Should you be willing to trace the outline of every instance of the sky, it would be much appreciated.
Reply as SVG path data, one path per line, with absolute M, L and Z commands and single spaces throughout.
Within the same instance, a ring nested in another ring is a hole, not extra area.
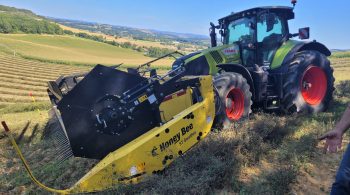
M 209 22 L 217 22 L 218 19 L 231 13 L 258 6 L 281 5 L 286 6 L 290 6 L 290 0 L 55 0 L 0 0 L 0 4 L 5 5 L 28 9 L 40 15 L 59 18 L 79 20 L 140 28 L 186 33 L 202 34 L 204 35 L 208 34 Z M 290 31 L 295 34 L 299 28 L 306 27 L 310 27 L 311 39 L 323 43 L 332 49 L 350 49 L 350 0 L 299 0 L 295 8 L 296 18 L 290 22 Z

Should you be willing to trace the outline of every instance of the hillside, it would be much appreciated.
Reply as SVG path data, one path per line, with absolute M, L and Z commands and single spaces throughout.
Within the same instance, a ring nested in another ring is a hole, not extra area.
M 108 25 L 103 25 L 86 22 L 81 22 L 85 25 L 76 25 L 81 23 L 75 21 L 57 19 L 61 24 L 55 23 L 54 18 L 48 18 L 37 15 L 29 10 L 21 9 L 0 5 L 0 33 L 13 34 L 48 34 L 69 35 L 83 38 L 109 44 L 115 46 L 130 49 L 139 52 L 148 57 L 159 57 L 176 50 L 187 53 L 206 48 L 206 44 L 201 43 L 207 39 L 206 36 L 156 31 L 148 31 L 140 29 L 136 29 L 125 27 L 119 27 L 109 26 L 113 29 L 113 33 L 106 31 Z M 94 29 L 97 24 L 99 30 Z M 67 23 L 70 27 L 62 25 Z M 128 32 L 121 34 L 117 32 Z M 153 37 L 154 39 L 146 38 L 148 37 Z M 71 26 L 80 28 L 81 29 L 74 28 Z
M 63 30 L 56 24 L 50 21 L 43 17 L 39 16 L 28 10 L 11 7 L 0 5 L 0 33 L 19 33 L 42 34 L 42 33 L 49 34 L 63 34 Z
M 123 63 L 126 65 L 138 65 L 146 62 L 152 59 L 152 58 L 144 56 L 143 53 L 137 52 L 131 49 L 122 48 L 104 43 L 67 35 L 41 35 L 19 34 L 0 34 L 0 50 L 13 54 L 19 55 L 26 58 L 47 62 L 51 62 L 67 64 L 90 65 L 94 65 L 99 63 L 109 65 Z M 159 66 L 170 65 L 172 61 L 171 59 L 165 59 L 155 64 Z
M 129 43 L 138 47 L 145 48 L 150 48 L 152 47 L 164 49 L 177 50 L 181 52 L 186 53 L 194 52 L 200 50 L 205 49 L 209 46 L 205 45 L 199 45 L 188 43 L 182 43 L 174 41 L 169 42 L 153 41 L 147 40 L 135 39 L 129 36 L 123 37 L 111 35 L 100 32 L 92 32 L 88 30 L 80 29 L 67 26 L 60 24 L 58 25 L 64 30 L 70 31 L 74 33 L 85 33 L 94 36 L 102 37 L 107 41 L 113 41 L 119 44 L 122 44 Z
M 92 22 L 81 21 L 48 17 L 50 19 L 60 24 L 78 29 L 86 30 L 92 32 L 103 33 L 109 35 L 120 37 L 130 37 L 134 39 L 150 41 L 157 42 L 169 43 L 173 42 L 188 43 L 195 45 L 208 46 L 209 44 L 209 36 L 192 34 L 188 33 L 181 33 L 161 31 L 157 30 L 145 29 L 141 29 L 115 25 L 103 24 Z

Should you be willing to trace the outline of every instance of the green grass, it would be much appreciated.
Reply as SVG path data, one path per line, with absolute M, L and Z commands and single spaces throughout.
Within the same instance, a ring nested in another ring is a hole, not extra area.
M 14 51 L 23 57 L 29 59 L 34 59 L 39 61 L 63 64 L 85 65 L 105 64 L 109 65 L 123 63 L 129 65 L 139 65 L 152 59 L 144 56 L 143 53 L 137 52 L 130 49 L 121 48 L 107 44 L 72 36 L 62 35 L 39 35 L 17 34 L 0 34 L 0 47 L 3 50 L 13 54 Z M 159 62 L 158 65 L 170 64 L 171 60 L 166 59 Z
M 350 52 L 333 52 L 331 57 L 334 58 L 350 58 Z
M 12 113 L 33 112 L 31 111 L 46 111 L 50 109 L 51 108 L 51 104 L 48 101 L 44 102 L 28 103 L 12 104 L 5 106 L 0 107 L 0 115 L 2 115 Z

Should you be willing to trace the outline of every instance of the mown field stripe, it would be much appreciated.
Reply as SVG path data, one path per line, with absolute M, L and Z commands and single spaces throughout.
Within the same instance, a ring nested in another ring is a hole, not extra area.
M 0 87 L 0 95 L 3 94 L 13 95 L 22 96 L 29 96 L 29 95 L 31 92 L 34 97 L 46 97 L 48 96 L 47 92 L 41 91 L 40 92 L 38 91 L 33 92 L 31 91 L 29 92 L 28 90 L 18 89 L 8 88 L 4 87 Z
M 75 72 L 84 72 L 88 70 L 77 70 L 55 69 L 41 68 L 33 67 L 29 65 L 24 66 L 22 65 L 14 65 L 16 66 L 9 64 L 5 64 L 0 62 L 0 66 L 2 67 L 9 68 L 14 68 L 22 70 L 31 71 L 35 71 L 43 73 L 47 73 L 64 74 L 69 74 Z
M 41 72 L 33 70 L 27 70 L 21 69 L 14 67 L 13 68 L 9 67 L 1 67 L 1 69 L 7 71 L 14 71 L 12 72 L 21 71 L 19 72 L 29 74 L 33 74 L 38 75 L 36 74 L 42 75 L 46 75 L 52 77 L 56 77 L 60 74 L 55 73 L 45 72 Z M 1 62 L 0 65 L 1 66 Z
M 33 78 L 37 78 L 49 81 L 50 80 L 56 80 L 58 76 L 50 76 L 35 74 L 34 76 L 33 74 L 29 75 L 26 73 L 16 71 L 16 72 L 5 70 L 4 70 L 0 68 L 0 73 L 8 74 L 12 75 L 21 76 L 27 76 Z
M 27 93 L 34 91 L 41 92 L 45 92 L 47 88 L 45 87 L 40 87 L 28 85 L 17 84 L 9 83 L 4 83 L 0 82 L 0 87 L 2 87 L 14 89 L 21 89 L 26 90 L 29 92 Z
M 19 71 L 27 73 L 34 73 L 42 75 L 54 76 L 65 75 L 69 75 L 73 73 L 79 73 L 88 72 L 86 71 L 81 71 L 83 70 L 75 71 L 68 71 L 64 70 L 60 71 L 54 70 L 37 70 L 39 69 L 29 67 L 7 66 L 0 63 L 0 67 L 1 65 L 2 69 L 12 71 Z
M 8 95 L 2 94 L 0 97 L 0 101 L 3 102 L 19 102 L 17 103 L 21 102 L 25 103 L 26 102 L 28 103 L 33 102 L 31 97 L 27 97 L 19 96 Z M 36 98 L 36 102 L 46 101 L 50 100 L 48 98 L 38 97 Z
M 29 81 L 38 82 L 46 83 L 47 81 L 48 80 L 44 79 L 35 78 L 35 76 L 31 77 L 27 76 L 20 76 L 12 75 L 8 74 L 0 73 L 0 77 L 4 78 L 13 79 L 17 79 Z
M 20 84 L 30 85 L 35 86 L 40 86 L 45 87 L 48 85 L 46 84 L 48 83 L 44 82 L 28 81 L 19 79 L 15 79 L 9 78 L 0 77 L 0 82 L 6 82 Z
M 58 64 L 54 63 L 40 62 L 35 60 L 25 59 L 19 56 L 6 55 L 2 55 L 2 57 L 0 53 L 0 60 L 6 60 L 15 61 L 23 63 L 31 63 L 40 65 L 51 66 L 59 66 L 64 67 L 79 68 L 77 69 L 84 68 L 89 68 L 87 67 L 81 66 L 77 66 L 65 64 Z
M 12 67 L 21 67 L 34 68 L 39 70 L 62 71 L 70 72 L 71 71 L 83 71 L 91 69 L 89 68 L 72 68 L 72 67 L 67 65 L 65 66 L 57 66 L 45 64 L 28 63 L 16 62 L 18 61 L 10 60 L 0 60 L 0 63 L 5 66 Z

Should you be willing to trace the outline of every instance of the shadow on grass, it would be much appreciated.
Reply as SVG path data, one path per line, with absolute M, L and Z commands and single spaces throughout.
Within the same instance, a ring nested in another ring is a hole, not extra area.
M 38 122 L 34 127 L 30 136 L 28 139 L 27 143 L 31 143 L 37 134 L 38 132 L 39 126 Z
M 24 136 L 28 129 L 31 122 L 29 121 L 28 121 L 21 131 L 20 135 L 17 137 L 16 142 L 19 143 L 21 142 L 24 137 Z

